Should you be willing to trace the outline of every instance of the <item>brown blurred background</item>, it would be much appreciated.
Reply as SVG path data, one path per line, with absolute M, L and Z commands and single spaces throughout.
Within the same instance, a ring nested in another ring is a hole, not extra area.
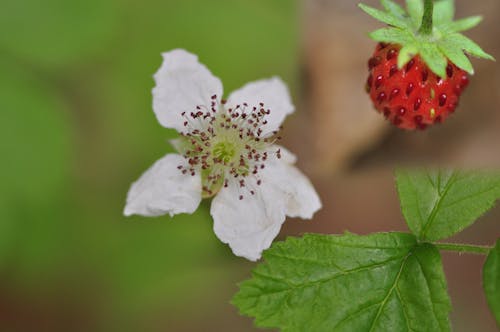
M 121 213 L 129 184 L 157 159 L 172 149 L 165 142 L 176 134 L 159 126 L 151 109 L 152 75 L 160 65 L 160 52 L 181 46 L 195 53 L 224 82 L 226 94 L 249 81 L 278 74 L 289 83 L 298 111 L 285 122 L 284 145 L 298 155 L 301 169 L 311 177 L 321 195 L 324 207 L 312 221 L 288 220 L 279 238 L 311 232 L 340 233 L 346 230 L 360 234 L 407 229 L 400 212 L 392 171 L 398 166 L 500 167 L 500 70 L 496 62 L 473 60 L 476 71 L 456 113 L 445 124 L 420 132 L 403 132 L 392 127 L 372 108 L 363 87 L 367 74 L 366 63 L 376 44 L 367 38 L 368 32 L 381 26 L 358 9 L 354 0 L 213 0 L 160 1 L 110 0 L 65 1 L 3 0 L 0 16 L 0 150 L 2 157 L 0 172 L 0 331 L 255 331 L 251 319 L 240 317 L 229 301 L 237 289 L 236 283 L 249 277 L 254 264 L 234 256 L 213 234 L 208 201 L 192 216 L 149 218 L 123 218 Z M 444 253 L 443 259 L 454 309 L 451 316 L 454 331 L 495 331 L 495 323 L 482 294 L 480 273 L 483 257 Z M 457 17 L 482 14 L 485 22 L 467 34 L 496 58 L 500 58 L 499 24 L 500 4 L 499 0 L 457 1 Z M 500 235 L 500 208 L 496 208 L 452 240 L 491 245 Z M 368 5 L 379 6 L 376 0 L 366 1 Z

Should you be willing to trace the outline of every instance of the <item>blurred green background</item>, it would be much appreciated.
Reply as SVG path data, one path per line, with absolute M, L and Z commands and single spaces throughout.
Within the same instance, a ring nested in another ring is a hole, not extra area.
M 297 4 L 288 0 L 181 0 L 165 1 L 75 0 L 2 0 L 0 8 L 0 217 L 0 331 L 240 331 L 250 327 L 249 322 L 240 318 L 229 303 L 238 281 L 244 279 L 253 265 L 231 255 L 230 250 L 214 236 L 206 202 L 193 216 L 149 218 L 123 218 L 122 210 L 129 185 L 156 160 L 172 149 L 166 142 L 176 134 L 159 126 L 151 109 L 152 75 L 161 65 L 161 52 L 182 47 L 196 54 L 223 81 L 226 93 L 252 80 L 279 74 L 293 86 L 297 67 Z

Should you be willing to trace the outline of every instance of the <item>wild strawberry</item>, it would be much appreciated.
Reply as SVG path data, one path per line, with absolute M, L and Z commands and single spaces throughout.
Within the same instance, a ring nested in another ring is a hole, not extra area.
M 407 0 L 407 11 L 391 0 L 381 0 L 384 12 L 360 3 L 361 8 L 371 16 L 389 25 L 370 34 L 371 38 L 379 42 L 373 55 L 368 62 L 369 72 L 366 87 L 376 109 L 397 127 L 410 130 L 423 129 L 430 125 L 443 122 L 458 106 L 460 96 L 469 82 L 468 74 L 473 74 L 472 64 L 465 53 L 482 58 L 493 59 L 471 40 L 459 33 L 475 26 L 482 20 L 476 16 L 454 21 L 454 0 L 442 0 L 434 2 L 430 0 Z
M 373 56 L 368 63 L 370 73 L 367 82 L 366 88 L 376 109 L 396 126 L 403 129 L 424 129 L 429 125 L 443 122 L 457 107 L 460 95 L 469 82 L 468 73 L 449 62 L 446 68 L 446 80 L 434 74 L 418 55 L 411 60 L 400 70 L 397 64 L 397 57 L 401 47 L 393 44 L 379 44 Z

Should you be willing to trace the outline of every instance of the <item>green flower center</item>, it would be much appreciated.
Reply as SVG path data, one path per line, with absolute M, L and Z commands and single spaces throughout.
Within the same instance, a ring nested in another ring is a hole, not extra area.
M 183 112 L 185 132 L 181 132 L 182 138 L 176 141 L 174 145 L 178 152 L 183 155 L 188 164 L 178 166 L 180 172 L 193 176 L 200 173 L 202 181 L 202 196 L 206 198 L 215 195 L 223 186 L 228 187 L 228 178 L 237 181 L 239 187 L 245 188 L 250 177 L 256 185 L 260 185 L 259 171 L 265 168 L 265 164 L 269 157 L 268 153 L 272 145 L 279 137 L 275 138 L 271 135 L 263 136 L 263 126 L 267 124 L 266 116 L 270 114 L 270 110 L 265 110 L 263 102 L 252 108 L 245 103 L 226 109 L 223 105 L 216 103 L 217 97 L 213 96 L 210 108 L 203 106 L 197 106 L 195 111 L 188 114 Z M 279 148 L 276 152 L 277 158 L 281 158 Z M 247 188 L 248 192 L 253 195 L 255 191 Z M 243 199 L 241 192 L 238 198 Z M 278 134 L 276 130 L 273 134 Z
M 213 148 L 212 151 L 212 155 L 219 160 L 226 164 L 230 163 L 234 158 L 236 156 L 237 152 L 235 144 L 232 143 L 227 141 L 221 141 L 223 142 L 216 143 Z

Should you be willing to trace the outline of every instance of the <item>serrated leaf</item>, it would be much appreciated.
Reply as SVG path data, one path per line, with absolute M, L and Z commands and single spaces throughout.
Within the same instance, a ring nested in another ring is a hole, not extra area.
M 482 215 L 491 208 L 500 196 L 500 175 L 496 173 L 489 173 L 446 171 L 407 171 L 399 170 L 396 175 L 397 179 L 397 185 L 403 214 L 410 229 L 417 237 L 423 240 L 437 240 L 449 237 L 471 225 Z
M 453 63 L 460 68 L 466 71 L 470 74 L 474 74 L 474 70 L 472 64 L 469 59 L 464 53 L 463 50 L 449 43 L 445 40 L 440 41 L 438 46 L 441 52 Z
M 457 33 L 447 35 L 444 39 L 448 42 L 451 43 L 462 49 L 471 55 L 481 58 L 492 60 L 495 60 L 492 56 L 483 51 L 482 48 L 473 41 L 467 37 L 461 34 Z
M 364 4 L 360 3 L 358 6 L 369 15 L 376 19 L 389 25 L 401 28 L 406 28 L 407 24 L 405 20 L 399 17 L 393 15 L 389 13 L 381 11 L 375 8 L 368 6 Z
M 498 239 L 495 247 L 494 247 L 489 254 L 483 268 L 483 285 L 487 300 L 488 304 L 496 319 L 498 327 L 500 328 L 500 239 Z
M 284 332 L 303 331 L 384 331 L 450 331 L 448 316 L 451 305 L 446 289 L 446 283 L 438 250 L 431 244 L 418 245 L 414 236 L 403 233 L 382 233 L 365 236 L 349 234 L 341 236 L 307 235 L 302 238 L 290 238 L 283 242 L 274 244 L 264 255 L 266 262 L 256 267 L 250 280 L 243 282 L 233 301 L 243 314 L 255 317 L 255 322 L 258 327 L 279 328 Z
M 391 0 L 381 0 L 381 3 L 382 5 L 386 10 L 388 12 L 395 16 L 405 17 L 406 15 L 406 13 L 404 9 L 398 4 Z
M 471 16 L 473 17 L 469 17 L 455 21 L 444 24 L 439 27 L 439 30 L 445 33 L 445 34 L 449 33 L 465 31 L 470 29 L 476 26 L 482 21 L 482 17 L 480 16 Z
M 422 0 L 406 0 L 408 15 L 409 13 L 414 28 L 417 29 L 419 28 L 422 22 L 423 12 L 424 14 L 424 8 Z
M 401 48 L 401 49 L 398 55 L 398 68 L 400 69 L 404 66 L 418 53 L 418 49 L 416 45 L 414 44 L 408 44 Z
M 434 1 L 433 20 L 433 24 L 438 27 L 444 24 L 446 24 L 452 21 L 455 14 L 455 8 L 453 0 L 440 0 Z
M 423 60 L 428 65 L 430 70 L 440 77 L 446 77 L 446 67 L 448 63 L 446 57 L 442 53 L 436 44 L 432 43 L 421 43 L 420 45 L 419 52 Z
M 401 44 L 406 44 L 412 41 L 412 37 L 407 31 L 396 28 L 383 28 L 376 30 L 369 34 L 370 38 L 376 41 L 383 42 Z

